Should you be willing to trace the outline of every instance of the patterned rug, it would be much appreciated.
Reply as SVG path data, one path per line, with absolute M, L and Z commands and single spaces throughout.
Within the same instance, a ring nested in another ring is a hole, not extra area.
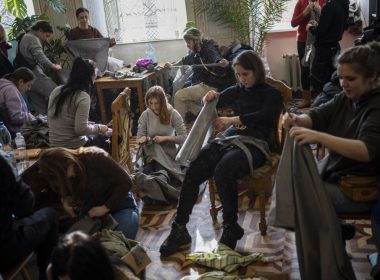
M 196 275 L 204 273 L 210 270 L 185 259 L 186 253 L 197 251 L 211 252 L 216 246 L 221 234 L 221 230 L 213 227 L 211 218 L 209 214 L 209 198 L 208 189 L 203 193 L 201 201 L 194 208 L 188 227 L 189 232 L 193 239 L 192 245 L 189 249 L 165 258 L 160 258 L 159 247 L 170 232 L 170 225 L 175 215 L 175 209 L 158 210 L 145 210 L 141 200 L 139 204 L 141 211 L 140 227 L 137 238 L 147 249 L 152 260 L 146 271 L 146 279 L 179 279 L 187 274 Z M 245 230 L 245 235 L 238 243 L 236 250 L 243 254 L 249 254 L 255 252 L 260 252 L 269 257 L 277 257 L 278 261 L 271 263 L 254 263 L 237 271 L 232 274 L 246 277 L 260 274 L 264 272 L 279 273 L 287 273 L 291 279 L 300 279 L 295 243 L 294 233 L 287 230 L 269 227 L 267 236 L 261 236 L 258 227 L 260 217 L 257 202 L 253 209 L 248 209 L 248 199 L 240 200 L 239 223 Z M 347 243 L 347 251 L 352 257 L 352 263 L 358 279 L 369 279 L 370 266 L 367 260 L 367 255 L 375 251 L 375 247 L 370 240 L 370 220 L 350 220 L 358 229 L 355 238 Z M 222 221 L 220 213 L 217 220 Z
M 186 275 L 198 275 L 211 270 L 184 259 L 187 253 L 198 251 L 210 252 L 215 249 L 221 234 L 220 225 L 213 226 L 209 210 L 210 205 L 208 185 L 205 190 L 201 195 L 193 210 L 189 223 L 187 227 L 193 240 L 191 246 L 186 250 L 177 253 L 165 258 L 160 257 L 159 248 L 170 232 L 170 227 L 177 209 L 169 207 L 152 209 L 144 208 L 142 200 L 138 201 L 141 216 L 139 229 L 136 239 L 145 246 L 153 262 L 146 268 L 146 279 L 153 280 L 161 279 L 176 280 Z M 249 254 L 255 252 L 260 252 L 269 257 L 276 257 L 278 261 L 271 263 L 254 263 L 231 274 L 247 277 L 269 273 L 279 274 L 284 273 L 288 275 L 290 279 L 300 279 L 294 232 L 268 226 L 267 236 L 261 236 L 258 226 L 260 218 L 257 201 L 254 205 L 253 209 L 249 209 L 249 199 L 244 196 L 239 199 L 239 224 L 245 229 L 245 235 L 237 244 L 236 251 L 243 254 Z M 357 230 L 355 238 L 345 243 L 347 252 L 352 257 L 351 261 L 358 280 L 370 279 L 370 267 L 367 256 L 375 251 L 375 246 L 371 239 L 371 228 L 369 220 L 348 220 L 345 222 L 354 224 Z M 136 150 L 135 137 L 131 138 L 131 150 L 133 154 Z M 218 222 L 222 221 L 221 211 L 218 216 Z M 270 199 L 266 206 L 268 211 Z

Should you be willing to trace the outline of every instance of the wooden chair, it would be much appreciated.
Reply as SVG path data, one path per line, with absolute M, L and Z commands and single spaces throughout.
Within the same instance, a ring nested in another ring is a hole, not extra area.
M 130 149 L 130 138 L 131 116 L 131 112 L 129 103 L 130 101 L 130 89 L 127 90 L 129 91 L 120 93 L 116 99 L 113 102 L 111 106 L 112 116 L 112 158 L 123 166 L 127 166 L 131 173 L 133 169 L 131 154 Z
M 30 276 L 26 266 L 28 266 L 27 265 L 34 255 L 34 253 L 32 252 L 11 269 L 5 273 L 3 275 L 4 280 L 7 280 L 20 279 L 15 277 L 21 275 L 22 279 L 25 280 L 30 280 L 32 279 Z
M 239 196 L 248 193 L 250 197 L 250 206 L 252 206 L 252 198 L 257 195 L 259 202 L 260 219 L 259 228 L 262 235 L 266 235 L 267 225 L 266 226 L 265 207 L 267 199 L 271 194 L 273 185 L 272 178 L 277 168 L 280 157 L 279 153 L 282 148 L 282 114 L 284 111 L 279 114 L 277 127 L 273 128 L 271 142 L 273 142 L 273 146 L 279 147 L 279 152 L 273 152 L 271 156 L 272 160 L 271 165 L 265 165 L 255 170 L 253 176 L 247 176 L 241 179 L 242 184 L 248 186 L 248 189 L 239 193 Z M 216 205 L 216 187 L 214 178 L 209 179 L 210 209 L 210 214 L 215 226 L 217 223 L 217 213 L 222 209 L 222 205 Z M 281 81 L 270 78 L 266 78 L 266 82 L 274 86 L 282 93 L 284 108 L 292 97 L 292 89 Z

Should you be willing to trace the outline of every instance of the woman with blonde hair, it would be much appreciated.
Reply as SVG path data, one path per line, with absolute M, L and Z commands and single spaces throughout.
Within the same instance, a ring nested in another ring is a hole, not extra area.
M 182 117 L 168 102 L 163 88 L 159 86 L 152 86 L 147 92 L 145 98 L 147 109 L 141 115 L 138 122 L 137 142 L 141 144 L 145 154 L 145 163 L 143 167 L 143 173 L 147 174 L 151 174 L 158 171 L 165 170 L 174 178 L 182 182 L 183 176 L 181 168 L 175 160 L 179 145 L 183 144 L 187 136 L 187 134 Z M 158 199 L 153 194 L 151 199 Z
M 42 152 L 39 158 L 38 163 L 41 174 L 47 179 L 52 190 L 60 196 L 62 204 L 67 213 L 72 216 L 81 215 L 87 215 L 91 217 L 101 217 L 110 212 L 119 225 L 116 229 L 122 231 L 127 238 L 134 239 L 136 235 L 138 227 L 138 212 L 134 198 L 130 190 L 132 186 L 132 182 L 127 172 L 120 166 L 102 149 L 95 147 L 86 147 L 73 150 L 62 148 L 51 148 Z

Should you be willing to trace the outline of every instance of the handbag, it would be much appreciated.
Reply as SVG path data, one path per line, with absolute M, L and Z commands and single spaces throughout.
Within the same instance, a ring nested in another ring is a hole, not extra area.
M 340 189 L 344 194 L 348 198 L 353 201 L 358 202 L 376 202 L 378 197 L 378 178 L 375 176 L 357 176 L 347 175 L 341 177 L 338 181 L 338 185 Z

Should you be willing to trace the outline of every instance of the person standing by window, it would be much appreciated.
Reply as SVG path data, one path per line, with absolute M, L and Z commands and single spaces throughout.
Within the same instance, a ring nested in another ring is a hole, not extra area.
M 23 35 L 18 44 L 18 48 L 14 62 L 14 67 L 16 68 L 24 66 L 32 70 L 35 76 L 35 81 L 32 87 L 28 93 L 32 104 L 37 113 L 46 114 L 49 97 L 52 91 L 57 85 L 52 79 L 45 74 L 46 69 L 50 69 L 54 71 L 61 71 L 61 65 L 53 63 L 45 54 L 43 50 L 43 45 L 48 42 L 53 33 L 53 29 L 49 22 L 41 20 L 34 23 L 31 27 L 30 31 Z
M 321 8 L 325 4 L 325 0 L 298 0 L 297 4 L 296 4 L 291 22 L 292 27 L 298 27 L 297 34 L 297 47 L 298 55 L 301 66 L 301 74 L 302 94 L 303 102 L 297 107 L 302 108 L 309 107 L 311 104 L 310 79 L 310 61 L 308 61 L 306 65 L 303 63 L 306 49 L 307 39 L 309 36 L 306 27 L 309 22 L 311 18 L 319 17 L 321 13 Z
M 339 42 L 342 38 L 343 33 L 346 27 L 349 13 L 349 0 L 329 0 L 322 9 L 318 24 L 316 21 L 310 21 L 305 28 L 315 36 L 315 41 L 314 45 L 315 49 L 315 55 L 311 67 L 310 79 L 311 89 L 314 93 L 319 94 L 323 89 L 324 84 L 328 82 L 332 74 L 336 69 L 334 65 L 334 58 L 340 53 L 340 46 Z

